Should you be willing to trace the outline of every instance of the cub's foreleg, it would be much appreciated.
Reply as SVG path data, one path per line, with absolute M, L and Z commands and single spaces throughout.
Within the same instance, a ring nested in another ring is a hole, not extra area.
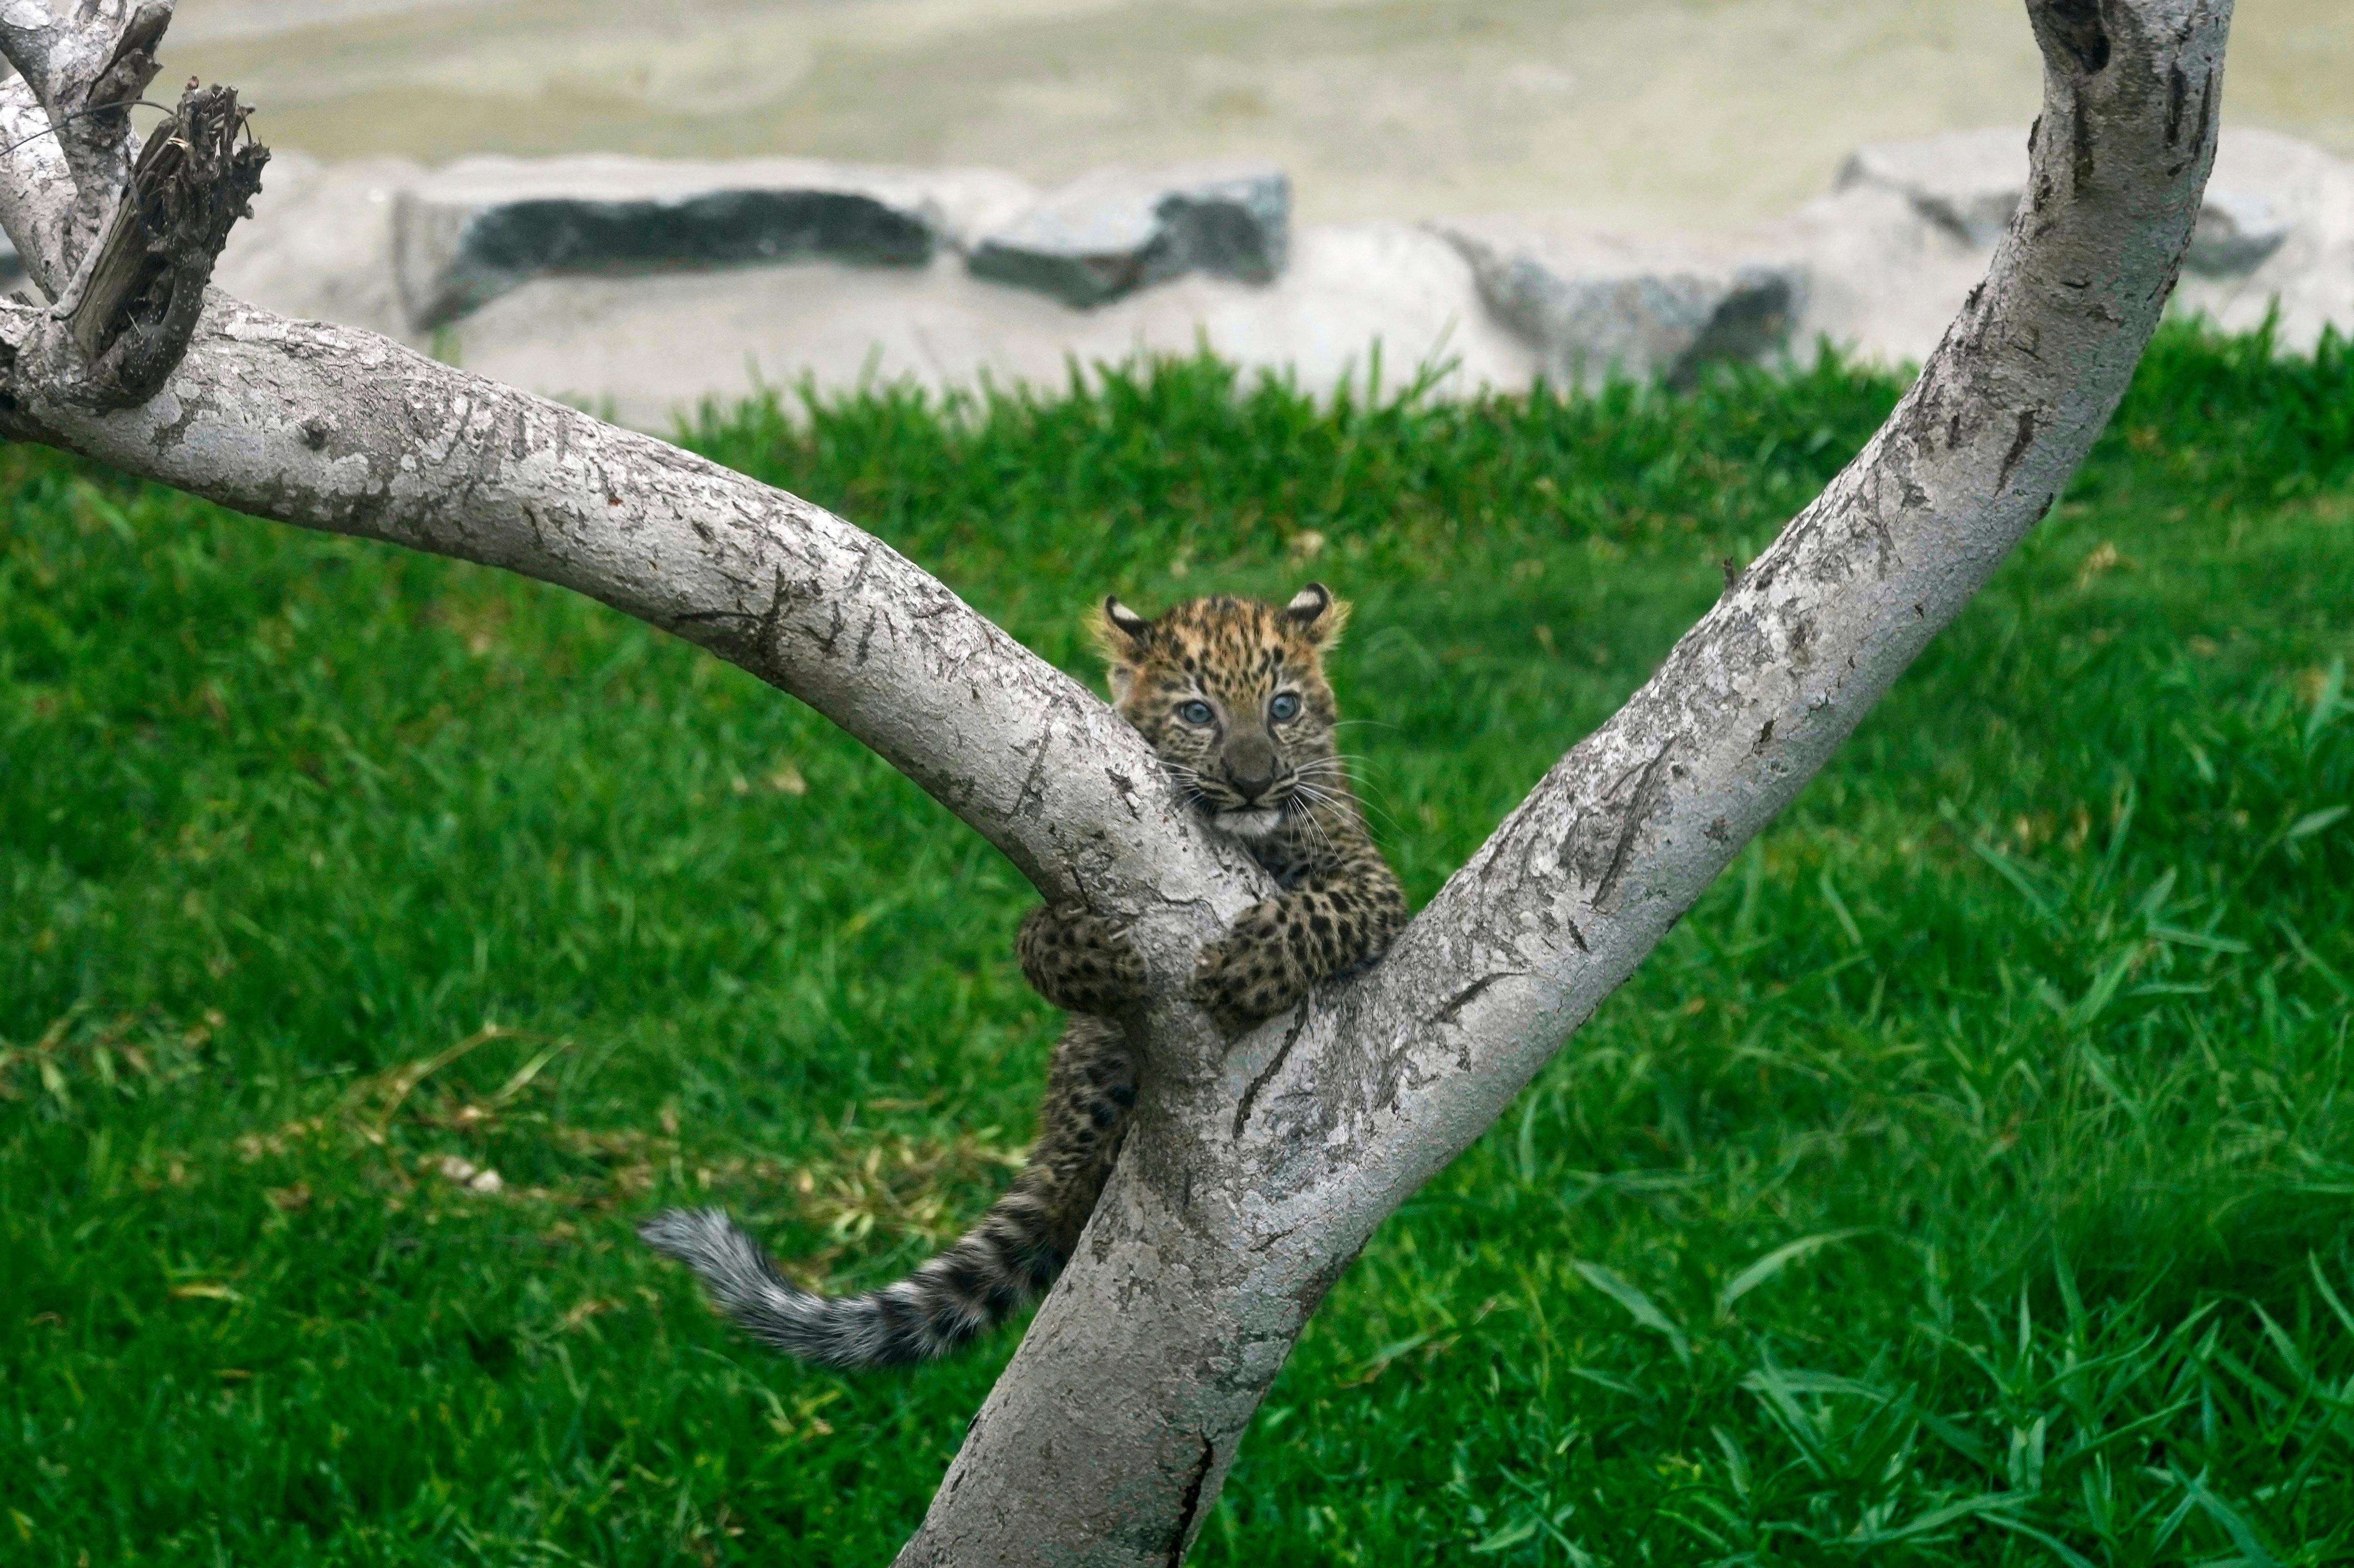
M 1145 970 L 1123 928 L 1102 916 L 1067 906 L 1040 906 L 1023 917 L 1017 938 L 1017 958 L 1025 977 L 1042 998 L 1066 1012 L 1099 1015 L 1114 1014 L 1142 1001 L 1148 982 Z
M 1254 905 L 1238 916 L 1225 937 L 1204 948 L 1192 984 L 1192 996 L 1228 1034 L 1237 1033 L 1298 1004 L 1320 980 L 1354 969 L 1379 958 L 1405 920 L 1403 891 L 1384 863 L 1370 854 L 1341 875 L 1322 879 Z

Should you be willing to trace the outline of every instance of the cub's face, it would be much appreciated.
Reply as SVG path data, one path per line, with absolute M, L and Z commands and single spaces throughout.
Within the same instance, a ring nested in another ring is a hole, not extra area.
M 1152 745 L 1185 793 L 1214 828 L 1244 840 L 1264 837 L 1341 782 L 1332 740 L 1337 712 L 1320 662 L 1347 619 L 1347 609 L 1320 584 L 1310 584 L 1282 607 L 1224 595 L 1187 601 L 1150 620 L 1111 599 L 1104 600 L 1098 638 L 1109 663 L 1112 692 L 1119 710 Z

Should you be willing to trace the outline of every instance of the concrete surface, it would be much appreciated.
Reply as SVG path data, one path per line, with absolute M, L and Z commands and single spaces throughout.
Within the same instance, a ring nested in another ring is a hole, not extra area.
M 1713 225 L 1782 213 L 1821 193 L 1855 146 L 2031 118 L 2041 77 L 2019 0 L 183 0 L 164 69 L 236 83 L 260 106 L 263 139 L 337 160 L 390 154 L 433 164 L 472 153 L 623 152 L 677 158 L 800 154 L 926 166 L 996 165 L 1047 186 L 1104 164 L 1246 157 L 1289 170 L 1300 223 L 1573 206 L 1604 219 Z M 2225 122 L 2269 126 L 2354 156 L 2354 0 L 2241 0 L 2225 100 Z

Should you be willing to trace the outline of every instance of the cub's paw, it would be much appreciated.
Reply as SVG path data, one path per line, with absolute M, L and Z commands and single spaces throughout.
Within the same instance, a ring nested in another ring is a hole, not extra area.
M 1086 1013 L 1109 1013 L 1141 1000 L 1148 983 L 1144 967 L 1124 928 L 1075 906 L 1042 906 L 1032 909 L 1023 921 L 1017 942 L 1017 956 L 1026 979 L 1043 998 L 1063 1011 Z
M 1309 980 L 1287 949 L 1281 906 L 1273 899 L 1249 907 L 1237 917 L 1226 937 L 1204 948 L 1189 987 L 1189 998 L 1206 1012 L 1225 1035 L 1236 1035 L 1298 1002 L 1309 989 Z

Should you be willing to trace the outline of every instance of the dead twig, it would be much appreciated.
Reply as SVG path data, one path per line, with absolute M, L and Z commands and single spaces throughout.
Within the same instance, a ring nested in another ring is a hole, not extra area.
M 149 137 L 80 273 L 56 308 L 85 367 L 66 392 L 73 401 L 101 410 L 141 405 L 161 389 L 186 350 L 215 263 L 236 219 L 249 215 L 270 151 L 245 135 L 249 111 L 240 107 L 231 87 L 199 88 L 192 79 L 174 117 Z

